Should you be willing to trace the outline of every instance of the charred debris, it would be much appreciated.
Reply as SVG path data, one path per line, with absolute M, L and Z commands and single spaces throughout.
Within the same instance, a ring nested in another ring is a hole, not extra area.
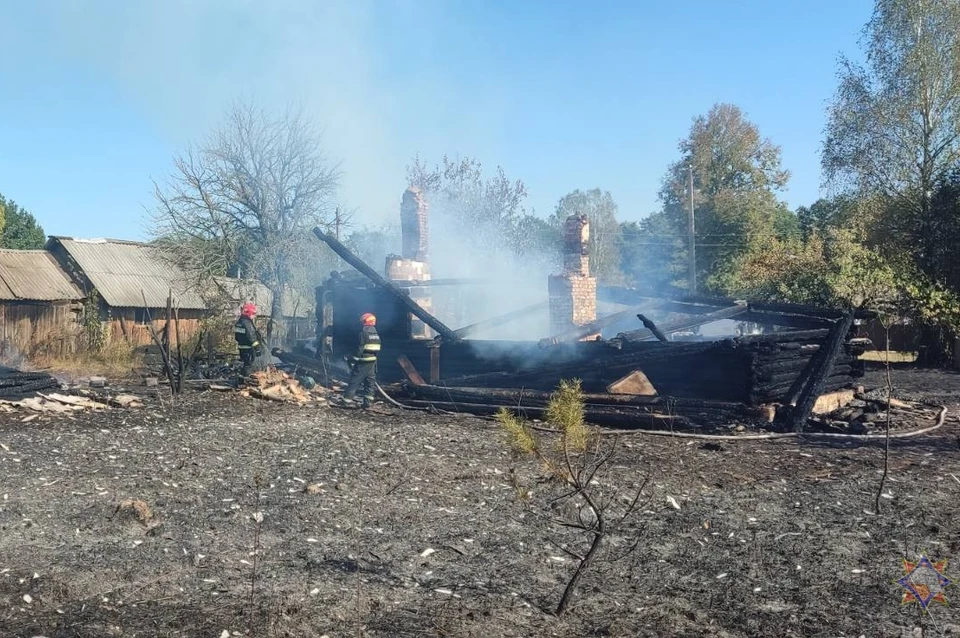
M 757 428 L 801 431 L 811 424 L 810 415 L 844 407 L 851 401 L 865 366 L 859 356 L 871 345 L 869 339 L 858 337 L 859 325 L 875 316 L 871 312 L 704 297 L 672 299 L 646 297 L 631 289 L 598 287 L 590 272 L 588 251 L 589 227 L 585 216 L 572 216 L 565 225 L 563 270 L 546 281 L 547 299 L 461 328 L 448 327 L 432 310 L 437 290 L 486 285 L 482 280 L 431 279 L 427 249 L 427 206 L 419 190 L 407 189 L 401 207 L 403 255 L 388 257 L 382 275 L 319 227 L 313 233 L 356 271 L 334 272 L 316 291 L 317 347 L 296 352 L 274 351 L 284 363 L 306 369 L 328 385 L 345 373 L 343 358 L 356 347 L 357 319 L 364 311 L 376 313 L 383 344 L 377 377 L 386 394 L 405 405 L 488 415 L 505 406 L 533 419 L 540 416 L 561 379 L 580 379 L 589 421 L 603 426 L 705 430 Z M 535 312 L 548 312 L 548 337 L 526 340 L 479 339 Z M 696 334 L 699 329 L 724 322 L 728 328 L 712 337 Z M 598 302 L 618 308 L 598 317 Z M 660 316 L 659 326 L 650 316 Z

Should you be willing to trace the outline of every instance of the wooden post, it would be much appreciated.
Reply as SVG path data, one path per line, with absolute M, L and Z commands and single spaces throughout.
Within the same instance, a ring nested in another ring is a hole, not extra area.
M 171 346 L 172 318 L 172 290 L 169 290 L 166 308 L 166 323 L 164 327 L 163 339 L 168 348 Z
M 791 423 L 795 432 L 802 432 L 824 385 L 824 381 L 828 377 L 853 323 L 854 316 L 851 311 L 843 318 L 837 321 L 821 348 L 822 357 L 816 361 L 816 365 L 804 375 L 805 379 L 804 386 L 797 400 L 797 404 L 790 412 Z
M 429 345 L 430 353 L 430 384 L 438 383 L 440 380 L 440 347 L 439 343 L 435 342 Z

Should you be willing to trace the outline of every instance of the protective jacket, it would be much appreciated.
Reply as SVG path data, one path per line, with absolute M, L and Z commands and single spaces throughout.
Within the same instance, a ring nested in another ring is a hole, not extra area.
M 235 324 L 235 338 L 241 351 L 246 350 L 259 350 L 261 346 L 262 338 L 255 324 L 249 317 L 241 316 Z
M 360 332 L 359 339 L 359 347 L 355 355 L 351 356 L 352 361 L 358 363 L 375 363 L 381 348 L 381 340 L 374 326 L 363 326 Z

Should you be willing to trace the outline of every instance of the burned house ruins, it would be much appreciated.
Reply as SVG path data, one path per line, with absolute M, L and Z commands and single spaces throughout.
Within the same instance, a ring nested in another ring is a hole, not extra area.
M 580 379 L 588 406 L 588 419 L 622 425 L 679 424 L 701 426 L 760 417 L 776 405 L 798 423 L 821 395 L 854 387 L 864 370 L 860 357 L 869 340 L 856 338 L 857 325 L 872 314 L 785 304 L 767 304 L 733 299 L 701 298 L 669 299 L 645 297 L 630 289 L 599 287 L 590 270 L 589 220 L 581 214 L 565 220 L 562 270 L 544 281 L 550 318 L 542 339 L 525 341 L 473 338 L 479 326 L 489 329 L 508 324 L 524 312 L 512 312 L 454 330 L 433 313 L 432 292 L 437 285 L 477 285 L 473 282 L 433 279 L 429 263 L 427 202 L 422 192 L 412 188 L 404 192 L 401 204 L 402 255 L 388 257 L 381 275 L 333 237 L 315 228 L 315 234 L 358 272 L 335 272 L 317 289 L 318 347 L 312 358 L 292 353 L 277 353 L 288 360 L 329 371 L 356 346 L 357 318 L 364 312 L 376 313 L 383 342 L 378 375 L 381 384 L 402 394 L 409 403 L 489 414 L 500 406 L 520 407 L 535 416 L 562 379 Z M 732 329 L 717 338 L 678 335 L 720 323 L 763 326 L 758 334 L 737 335 Z M 599 317 L 598 301 L 618 308 Z

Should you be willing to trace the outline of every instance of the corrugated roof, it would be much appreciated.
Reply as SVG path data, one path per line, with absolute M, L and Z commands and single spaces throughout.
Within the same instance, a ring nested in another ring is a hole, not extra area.
M 51 254 L 43 250 L 22 250 L 0 249 L 0 300 L 48 301 L 77 301 L 83 299 L 83 294 L 71 281 L 69 277 L 59 266 Z
M 50 241 L 55 241 L 62 245 L 93 285 L 108 306 L 141 308 L 145 305 L 150 308 L 165 308 L 171 288 L 177 307 L 185 309 L 206 309 L 205 302 L 189 283 L 184 273 L 163 259 L 162 255 L 156 247 L 141 243 L 121 240 L 99 239 L 88 240 L 65 237 L 52 237 Z

